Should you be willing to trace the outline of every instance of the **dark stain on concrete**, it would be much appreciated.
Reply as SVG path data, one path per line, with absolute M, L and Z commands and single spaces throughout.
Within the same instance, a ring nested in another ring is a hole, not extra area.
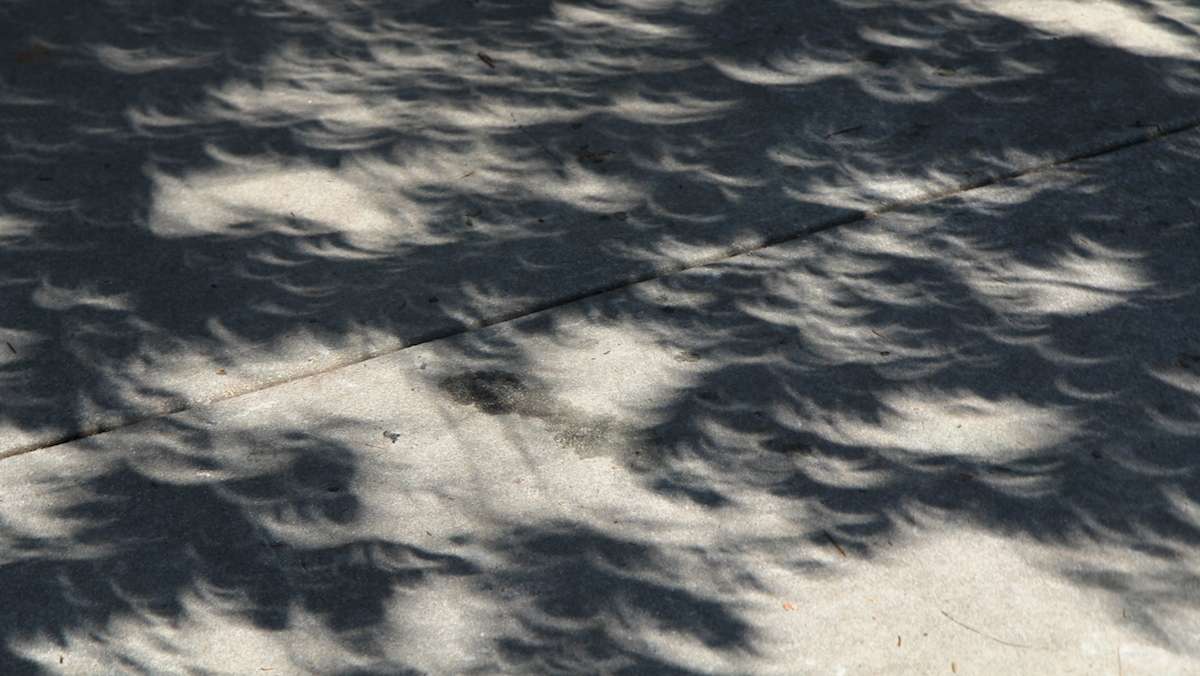
M 583 458 L 614 455 L 627 445 L 628 441 L 626 432 L 607 418 L 596 418 L 589 420 L 582 420 L 577 417 L 567 420 L 562 420 L 554 436 L 555 441 L 563 448 L 573 451 L 578 457 Z
M 461 405 L 472 406 L 489 415 L 516 415 L 541 421 L 549 427 L 556 444 L 582 458 L 619 455 L 635 445 L 627 428 L 608 417 L 591 415 L 575 407 L 555 399 L 545 384 L 501 370 L 483 370 L 452 375 L 442 379 L 438 385 L 452 400 Z
M 456 403 L 473 406 L 490 415 L 497 415 L 514 413 L 528 415 L 532 398 L 530 390 L 518 376 L 504 371 L 490 370 L 465 373 L 447 377 L 441 381 L 441 387 Z

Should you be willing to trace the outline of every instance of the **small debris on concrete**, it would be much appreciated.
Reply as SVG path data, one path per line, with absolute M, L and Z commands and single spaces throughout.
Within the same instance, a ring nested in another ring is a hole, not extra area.
M 854 126 L 848 127 L 842 129 L 836 130 L 825 135 L 826 139 L 836 136 L 857 131 L 863 129 L 865 125 L 858 125 Z
M 956 619 L 944 610 L 940 610 L 942 615 L 955 624 L 966 630 L 989 639 L 999 644 L 1017 648 L 1031 648 L 1033 646 L 1009 642 L 970 626 Z
M 395 444 L 401 435 L 397 433 L 390 432 L 385 430 L 383 433 L 383 436 L 388 439 L 394 444 Z
M 585 163 L 600 164 L 608 160 L 614 153 L 613 151 L 594 151 L 589 148 L 589 145 L 585 144 L 579 148 L 576 154 L 576 159 L 581 163 Z
M 824 535 L 830 543 L 838 552 L 843 558 L 848 558 L 846 551 L 845 551 L 835 539 L 831 533 L 827 531 L 822 531 Z

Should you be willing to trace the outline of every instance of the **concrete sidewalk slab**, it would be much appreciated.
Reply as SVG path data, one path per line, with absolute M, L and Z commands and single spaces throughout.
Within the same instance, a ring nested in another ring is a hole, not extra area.
M 4 128 L 0 161 L 0 452 L 28 449 L 312 373 L 803 232 L 899 200 L 913 199 L 1195 122 L 1198 86 L 1196 12 L 1188 3 L 1166 0 L 1031 3 L 918 0 L 895 2 L 461 2 L 175 2 L 146 13 L 121 0 L 87 2 L 5 2 L 0 13 L 0 115 Z
M 0 669 L 91 673 L 115 670 L 317 673 L 942 673 L 1187 674 L 1198 665 L 1200 498 L 1195 450 L 1200 429 L 1200 334 L 1196 334 L 1200 134 L 1190 133 L 917 207 L 314 377 L 4 461 L 0 507 L 0 623 L 6 638 Z

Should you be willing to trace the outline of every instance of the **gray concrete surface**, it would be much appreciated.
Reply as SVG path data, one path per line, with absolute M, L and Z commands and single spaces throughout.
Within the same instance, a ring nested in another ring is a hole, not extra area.
M 144 4 L 124 0 L 0 2 L 0 178 L 0 453 L 25 450 L 310 374 L 765 242 L 775 241 L 881 205 L 924 196 L 1195 122 L 1199 95 L 1197 10 L 1188 2 L 1165 0 L 1054 2 L 939 0 L 783 2 L 710 0 L 325 2 L 270 0 Z
M 5 634 L 0 671 L 264 673 L 655 673 L 1188 674 L 1200 665 L 1200 482 L 1200 343 L 1197 283 L 1200 133 L 1190 132 L 891 213 L 488 328 L 0 462 L 0 624 Z

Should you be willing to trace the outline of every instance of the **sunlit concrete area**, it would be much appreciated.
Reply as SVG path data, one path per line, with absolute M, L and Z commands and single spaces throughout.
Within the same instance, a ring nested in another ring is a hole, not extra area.
M 800 2 L 697 0 L 446 1 L 10 2 L 0 7 L 0 673 L 559 674 L 1190 674 L 1200 669 L 1200 9 L 1183 0 Z

